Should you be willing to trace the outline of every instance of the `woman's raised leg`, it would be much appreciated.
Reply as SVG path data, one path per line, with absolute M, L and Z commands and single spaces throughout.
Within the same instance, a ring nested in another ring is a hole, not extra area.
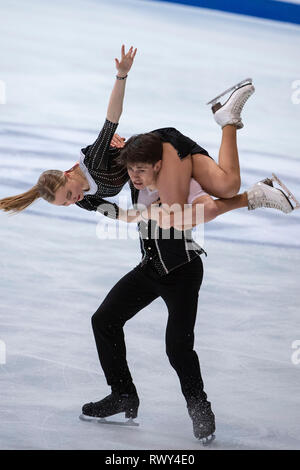
M 239 161 L 236 137 L 236 131 L 244 126 L 242 122 L 241 115 L 242 110 L 246 102 L 255 90 L 251 79 L 246 79 L 239 85 L 233 87 L 234 91 L 223 105 L 219 102 L 217 102 L 219 97 L 224 96 L 228 90 L 209 103 L 213 103 L 212 110 L 215 121 L 222 127 L 222 139 L 219 154 L 218 165 L 209 157 L 197 154 L 193 156 L 193 176 L 208 193 L 216 197 L 225 198 L 230 198 L 236 195 L 240 188 L 240 174 Z
M 240 169 L 236 135 L 237 129 L 235 125 L 227 125 L 222 130 L 222 138 L 219 152 L 218 163 L 217 163 L 208 156 L 200 154 L 194 154 L 192 157 L 193 168 L 192 173 L 194 178 L 202 187 L 207 193 L 213 196 L 223 198 L 230 198 L 236 195 L 240 188 Z

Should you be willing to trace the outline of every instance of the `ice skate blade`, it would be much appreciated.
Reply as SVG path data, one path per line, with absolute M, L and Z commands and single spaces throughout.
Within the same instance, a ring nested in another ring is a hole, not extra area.
M 234 91 L 239 88 L 243 85 L 250 84 L 252 84 L 252 78 L 247 78 L 239 82 L 235 85 L 229 88 L 213 99 L 207 103 L 205 104 L 209 105 L 213 105 L 216 104 L 219 99 L 228 93 L 232 91 Z
M 292 199 L 295 203 L 295 205 L 294 207 L 292 206 L 294 210 L 300 208 L 300 204 L 299 202 L 291 192 L 282 182 L 273 172 L 271 180 L 274 181 L 276 181 L 282 188 L 285 192 L 286 193 L 285 195 L 288 199 Z M 290 204 L 292 205 L 291 202 Z
M 98 424 L 114 425 L 119 426 L 135 427 L 139 426 L 139 423 L 135 422 L 132 417 L 131 419 L 130 417 L 127 421 L 119 421 L 109 420 L 106 418 L 102 418 L 94 417 L 82 414 L 79 417 L 80 420 L 90 422 L 94 422 Z
M 202 443 L 203 446 L 209 446 L 215 439 L 215 435 L 213 434 L 207 437 L 203 438 L 200 439 Z

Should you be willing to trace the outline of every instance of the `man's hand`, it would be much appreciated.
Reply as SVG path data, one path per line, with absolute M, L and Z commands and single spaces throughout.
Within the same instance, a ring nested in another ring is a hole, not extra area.
M 124 137 L 120 137 L 119 135 L 115 133 L 113 136 L 113 137 L 110 144 L 111 147 L 120 149 L 124 147 L 126 139 Z
M 120 62 L 116 57 L 115 60 L 117 71 L 117 75 L 121 77 L 122 77 L 126 76 L 129 71 L 130 70 L 134 60 L 137 50 L 135 47 L 134 51 L 132 46 L 127 53 L 126 55 L 125 52 L 125 47 L 126 46 L 122 45 L 121 50 L 121 58 Z

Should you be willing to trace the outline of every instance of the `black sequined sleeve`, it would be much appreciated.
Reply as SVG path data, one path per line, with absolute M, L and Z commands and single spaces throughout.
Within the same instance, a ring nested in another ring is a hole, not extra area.
M 103 199 L 97 208 L 97 212 L 101 213 L 103 215 L 108 217 L 112 219 L 118 219 L 119 213 L 119 207 L 114 203 L 107 201 Z
M 99 134 L 97 138 L 93 144 L 81 149 L 82 152 L 85 156 L 85 162 L 88 162 L 88 167 L 95 169 L 107 169 L 109 164 L 109 147 L 113 136 L 119 124 L 113 123 L 106 119 L 104 125 Z
M 84 199 L 76 203 L 77 206 L 83 209 L 90 211 L 97 211 L 103 215 L 108 217 L 112 219 L 118 219 L 119 213 L 119 207 L 114 203 L 101 198 L 97 197 L 90 196 L 90 197 Z

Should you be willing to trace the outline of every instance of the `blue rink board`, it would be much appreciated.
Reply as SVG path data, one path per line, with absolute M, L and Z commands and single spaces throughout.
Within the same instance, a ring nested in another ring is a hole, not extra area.
M 257 17 L 279 21 L 300 24 L 300 5 L 298 4 L 284 2 L 271 0 L 227 0 L 220 1 L 222 0 L 154 0 L 157 1 L 161 1 L 201 7 L 215 10 L 219 10 L 234 13 Z

